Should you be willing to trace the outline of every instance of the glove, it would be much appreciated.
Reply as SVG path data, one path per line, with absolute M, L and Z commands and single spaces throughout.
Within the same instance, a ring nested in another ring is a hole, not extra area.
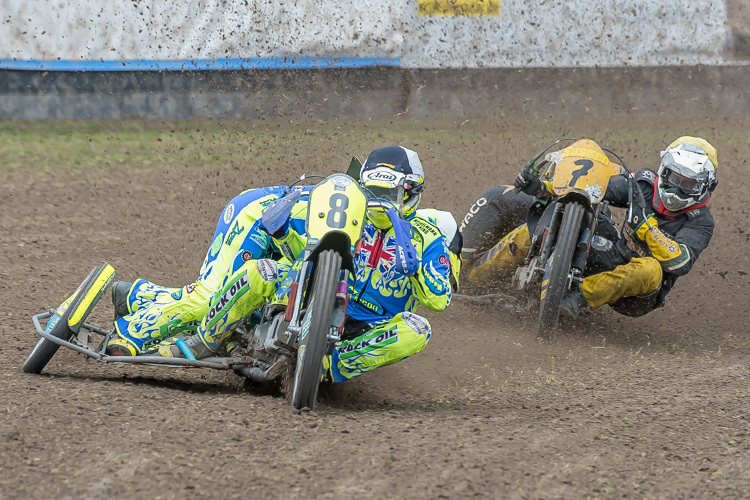
M 301 197 L 301 191 L 294 191 L 277 200 L 266 208 L 261 218 L 260 229 L 277 238 L 283 237 L 287 234 L 290 221 L 291 211 L 294 205 Z
M 633 205 L 632 220 L 628 223 L 631 229 L 631 235 L 645 242 L 646 233 L 649 231 L 649 224 L 653 227 L 658 227 L 658 223 L 652 212 L 637 205 Z
M 524 169 L 519 173 L 514 182 L 514 186 L 517 192 L 521 191 L 532 196 L 538 197 L 544 190 L 543 185 L 540 179 L 531 173 Z
M 392 206 L 386 212 L 393 225 L 396 241 L 396 269 L 406 276 L 414 276 L 419 268 L 420 262 L 417 252 L 412 242 L 414 231 L 413 227 L 409 221 L 402 219 L 397 211 Z

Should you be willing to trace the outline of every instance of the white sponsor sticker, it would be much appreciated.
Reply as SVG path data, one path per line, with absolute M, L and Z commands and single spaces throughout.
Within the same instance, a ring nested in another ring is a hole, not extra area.
M 257 267 L 259 272 L 261 276 L 264 281 L 269 282 L 275 281 L 278 277 L 278 271 L 277 262 L 270 259 L 259 259 L 257 262 Z
M 332 181 L 334 185 L 336 190 L 345 190 L 345 188 L 349 185 L 351 181 L 348 177 L 341 175 L 339 175 L 334 177 L 330 180 Z
M 225 224 L 229 224 L 229 223 L 232 219 L 234 215 L 235 208 L 233 203 L 230 203 L 226 208 L 224 213 L 224 217 L 223 219 Z
M 406 311 L 402 313 L 402 317 L 406 325 L 413 329 L 417 333 L 421 335 L 427 334 L 430 330 L 430 325 L 426 319 L 418 315 Z
M 602 186 L 600 185 L 586 185 L 585 190 L 589 195 L 592 198 L 597 199 L 601 198 L 602 194 Z

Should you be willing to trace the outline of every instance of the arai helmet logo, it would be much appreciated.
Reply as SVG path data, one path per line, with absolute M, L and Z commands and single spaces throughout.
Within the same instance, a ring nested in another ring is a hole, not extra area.
M 367 181 L 379 181 L 390 182 L 388 183 L 394 182 L 398 177 L 393 173 L 385 171 L 372 171 L 367 177 Z

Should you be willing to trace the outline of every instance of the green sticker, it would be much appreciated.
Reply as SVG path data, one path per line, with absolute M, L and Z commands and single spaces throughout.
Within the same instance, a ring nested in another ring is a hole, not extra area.
M 224 235 L 222 231 L 216 238 L 215 238 L 210 248 L 210 256 L 213 257 L 216 255 L 220 248 L 221 247 Z

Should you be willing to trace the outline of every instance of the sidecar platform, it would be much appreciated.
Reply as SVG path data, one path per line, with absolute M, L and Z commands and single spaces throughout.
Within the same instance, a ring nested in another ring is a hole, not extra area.
M 199 360 L 192 360 L 181 358 L 171 358 L 149 355 L 125 356 L 114 356 L 105 354 L 102 350 L 90 346 L 93 339 L 92 332 L 105 336 L 105 345 L 114 334 L 113 330 L 107 331 L 84 322 L 80 326 L 79 334 L 71 338 L 72 342 L 58 338 L 45 331 L 40 321 L 49 320 L 55 313 L 55 309 L 45 312 L 32 317 L 37 333 L 46 340 L 67 348 L 91 358 L 106 363 L 120 363 L 158 365 L 162 366 L 208 368 L 224 370 L 243 367 L 250 365 L 241 359 L 230 357 L 209 357 Z

